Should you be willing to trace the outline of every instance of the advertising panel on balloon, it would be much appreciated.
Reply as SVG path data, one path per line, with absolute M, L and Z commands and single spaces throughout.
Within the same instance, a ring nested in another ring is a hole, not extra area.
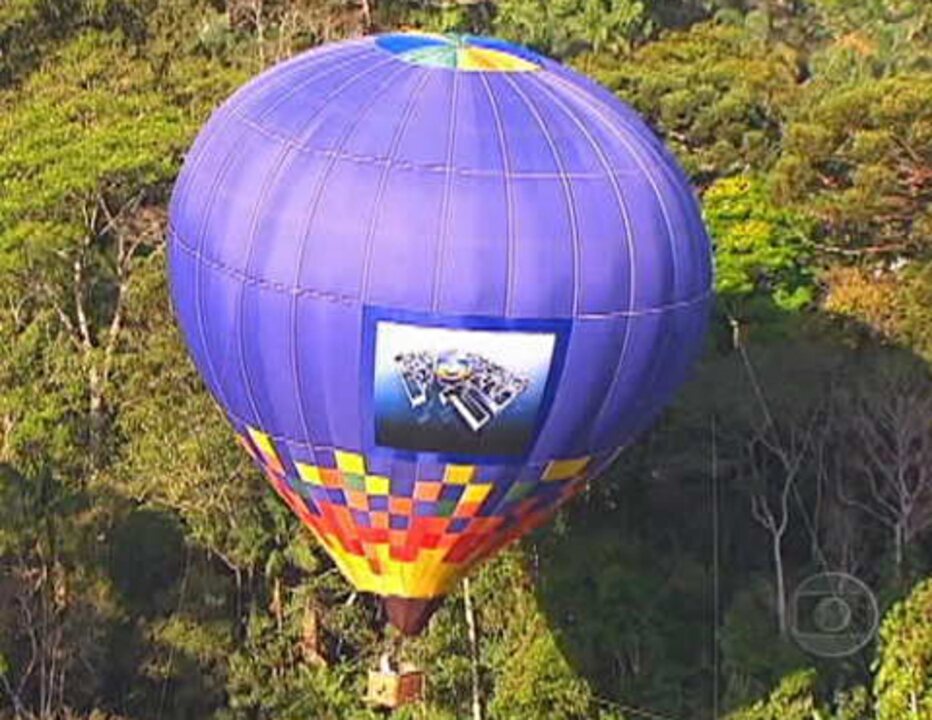
M 408 635 L 421 631 L 442 597 L 479 562 L 548 519 L 654 421 L 682 382 L 703 344 L 712 286 L 710 246 L 691 187 L 669 152 L 640 118 L 609 91 L 554 61 L 503 40 L 475 36 L 396 32 L 321 46 L 269 69 L 242 87 L 213 114 L 189 151 L 172 196 L 169 230 L 169 270 L 174 308 L 192 358 L 246 450 L 356 588 L 382 596 L 390 621 Z

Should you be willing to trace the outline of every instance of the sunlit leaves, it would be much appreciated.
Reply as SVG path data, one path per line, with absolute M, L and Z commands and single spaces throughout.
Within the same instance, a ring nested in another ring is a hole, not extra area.
M 892 256 L 929 252 L 928 228 L 932 227 L 932 92 L 932 75 L 916 75 L 835 87 L 816 83 L 793 111 L 785 132 L 784 152 L 773 171 L 773 183 L 778 200 L 811 212 L 822 221 L 835 244 L 855 250 L 864 249 Z
M 813 271 L 810 264 L 813 255 L 812 224 L 796 213 L 774 206 L 761 181 L 745 176 L 737 176 L 716 181 L 704 194 L 703 203 L 705 218 L 715 246 L 717 291 L 722 300 L 733 308 L 749 300 L 756 294 L 769 298 L 777 307 L 790 311 L 798 310 L 812 301 L 814 294 Z
M 180 152 L 191 133 L 192 123 L 181 109 L 166 103 L 155 87 L 148 65 L 129 56 L 116 36 L 91 33 L 81 35 L 41 70 L 32 75 L 22 89 L 0 98 L 10 110 L 0 115 L 0 244 L 0 252 L 12 252 L 31 245 L 41 245 L 51 238 L 47 233 L 26 231 L 36 222 L 56 222 L 69 230 L 57 239 L 66 246 L 88 228 L 88 213 L 93 211 L 97 193 L 109 193 L 122 200 L 142 188 L 168 179 L 177 168 Z
M 695 26 L 687 31 L 672 33 L 638 50 L 628 60 L 594 59 L 593 69 L 597 77 L 647 116 L 656 126 L 691 174 L 699 176 L 725 174 L 753 167 L 758 170 L 772 161 L 777 150 L 784 106 L 797 91 L 797 70 L 795 53 L 788 48 L 767 46 L 752 41 L 742 29 L 708 23 Z
M 646 4 L 637 0 L 501 0 L 496 5 L 495 33 L 529 45 L 556 57 L 569 57 L 584 51 L 599 52 L 605 50 L 616 52 L 627 48 L 647 30 Z
M 884 620 L 880 633 L 880 642 L 874 688 L 876 700 L 877 720 L 898 720 L 927 717 L 932 713 L 932 615 L 932 582 L 926 581 L 917 586 L 906 600 L 897 604 Z

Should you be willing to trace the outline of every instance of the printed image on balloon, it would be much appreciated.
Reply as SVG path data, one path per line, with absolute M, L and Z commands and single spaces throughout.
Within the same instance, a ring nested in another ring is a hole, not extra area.
M 521 455 L 533 437 L 552 362 L 556 339 L 553 333 L 438 328 L 379 321 L 377 329 L 374 387 L 375 442 L 380 446 L 412 450 L 492 456 Z

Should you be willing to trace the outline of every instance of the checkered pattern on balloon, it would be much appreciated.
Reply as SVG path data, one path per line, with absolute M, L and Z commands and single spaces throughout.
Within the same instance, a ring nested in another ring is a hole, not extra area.
M 242 445 L 259 465 L 272 487 L 322 543 L 343 573 L 361 590 L 387 595 L 430 598 L 446 594 L 475 565 L 533 529 L 547 522 L 561 505 L 581 491 L 591 477 L 611 458 L 609 454 L 551 461 L 540 465 L 508 464 L 469 465 L 393 459 L 381 461 L 350 450 L 323 447 L 302 449 L 300 458 L 293 455 L 286 444 L 276 442 L 260 430 L 246 426 L 238 436 Z

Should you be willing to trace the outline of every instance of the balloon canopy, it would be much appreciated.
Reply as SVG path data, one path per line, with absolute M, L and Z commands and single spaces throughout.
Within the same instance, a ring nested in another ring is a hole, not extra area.
M 324 46 L 269 69 L 239 90 L 209 119 L 186 159 L 171 201 L 169 235 L 171 293 L 193 360 L 248 451 L 356 588 L 383 596 L 390 620 L 406 633 L 419 632 L 442 596 L 479 561 L 547 519 L 656 417 L 683 379 L 704 338 L 711 287 L 710 245 L 687 179 L 645 124 L 612 94 L 577 73 L 521 47 L 484 37 L 389 34 Z

